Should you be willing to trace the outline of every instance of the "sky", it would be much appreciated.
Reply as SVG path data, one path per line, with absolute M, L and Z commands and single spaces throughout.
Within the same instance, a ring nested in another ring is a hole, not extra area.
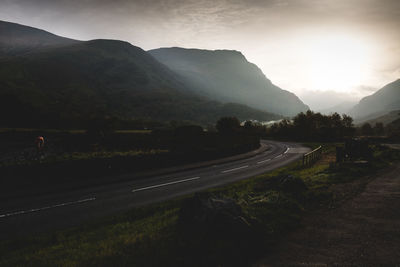
M 400 78 L 400 0 L 394 0 L 144 0 L 0 0 L 0 20 L 15 22 L 47 30 L 59 35 L 82 40 L 105 38 L 125 40 L 146 50 L 162 47 L 180 46 L 178 47 L 209 49 L 229 49 L 241 51 L 249 61 L 255 63 L 273 83 L 298 95 L 304 102 L 317 109 L 335 105 L 344 100 L 354 101 L 372 93 L 388 83 Z

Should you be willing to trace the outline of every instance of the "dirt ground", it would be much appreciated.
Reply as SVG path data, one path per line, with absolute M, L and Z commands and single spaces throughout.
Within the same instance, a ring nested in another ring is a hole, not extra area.
M 360 266 L 364 267 L 375 266 L 400 266 L 400 163 L 377 175 L 369 182 L 361 193 L 343 203 L 337 208 L 326 211 L 321 211 L 305 217 L 302 223 L 303 227 L 289 235 L 264 258 L 259 261 L 255 266 L 263 267 L 278 266 L 311 266 L 315 267 L 332 266 Z

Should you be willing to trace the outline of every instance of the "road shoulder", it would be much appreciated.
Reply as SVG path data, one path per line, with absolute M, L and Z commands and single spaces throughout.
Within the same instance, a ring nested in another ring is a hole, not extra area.
M 255 266 L 400 266 L 400 231 L 399 227 L 400 223 L 400 164 L 398 163 L 389 169 L 376 175 L 366 186 L 364 191 L 336 208 L 328 211 L 322 211 L 305 217 L 302 222 L 303 226 L 282 240 L 279 245 L 264 258 L 258 262 Z

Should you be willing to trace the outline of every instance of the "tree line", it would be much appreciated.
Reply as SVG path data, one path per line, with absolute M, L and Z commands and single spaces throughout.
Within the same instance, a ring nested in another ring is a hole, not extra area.
M 277 123 L 266 129 L 266 136 L 271 138 L 298 141 L 335 141 L 344 139 L 346 137 L 352 137 L 355 133 L 355 128 L 353 124 L 353 119 L 349 116 L 345 114 L 341 115 L 334 113 L 330 115 L 325 115 L 308 110 L 306 113 L 302 112 L 297 115 L 291 120 L 285 119 Z

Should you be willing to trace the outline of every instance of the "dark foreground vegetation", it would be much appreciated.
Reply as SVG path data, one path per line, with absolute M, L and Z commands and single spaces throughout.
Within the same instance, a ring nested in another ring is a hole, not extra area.
M 121 130 L 117 131 L 104 122 L 82 131 L 38 130 L 3 130 L 0 134 L 0 145 L 1 149 L 0 158 L 1 192 L 13 192 L 13 188 L 20 188 L 34 186 L 43 188 L 80 186 L 106 182 L 114 182 L 121 175 L 126 173 L 135 174 L 139 177 L 141 172 L 210 160 L 247 152 L 256 149 L 260 146 L 258 135 L 244 129 L 236 118 L 225 117 L 218 121 L 217 126 L 218 131 L 206 131 L 200 126 L 191 125 L 157 128 L 150 130 Z M 39 152 L 36 148 L 35 140 L 36 136 L 45 136 L 45 145 Z
M 332 208 L 338 205 L 345 199 L 358 192 L 361 188 L 354 188 L 348 185 L 357 179 L 361 186 L 367 183 L 370 175 L 400 159 L 400 153 L 379 145 L 370 146 L 373 155 L 368 162 L 353 161 L 335 164 L 335 147 L 341 144 L 329 144 L 324 146 L 324 151 L 321 159 L 310 167 L 304 168 L 298 162 L 270 173 L 219 188 L 162 203 L 135 209 L 125 214 L 102 220 L 77 228 L 17 240 L 1 241 L 0 250 L 3 254 L 0 260 L 0 266 L 30 265 L 35 266 L 214 266 L 246 266 L 265 253 L 279 241 L 281 237 L 300 225 L 300 220 L 305 213 L 318 209 Z M 313 148 L 318 145 L 310 144 Z
M 204 129 L 200 126 L 174 121 L 167 124 L 143 120 L 121 120 L 114 117 L 107 117 L 87 120 L 83 130 L 15 129 L 4 129 L 0 131 L 0 174 L 3 178 L 1 182 L 0 192 L 13 192 L 13 188 L 21 188 L 33 185 L 43 188 L 81 186 L 87 186 L 97 183 L 112 182 L 127 173 L 141 175 L 144 171 L 167 168 L 225 157 L 250 151 L 259 148 L 259 138 L 305 142 L 341 142 L 355 136 L 365 136 L 379 142 L 391 142 L 399 140 L 400 127 L 396 121 L 386 127 L 377 124 L 373 127 L 365 125 L 359 128 L 354 127 L 352 118 L 346 115 L 333 114 L 327 116 L 309 111 L 299 114 L 291 120 L 284 119 L 270 127 L 264 126 L 257 122 L 249 121 L 242 123 L 235 117 L 222 117 L 215 126 L 210 126 Z M 34 141 L 37 136 L 45 136 L 45 146 L 41 151 L 37 151 Z

